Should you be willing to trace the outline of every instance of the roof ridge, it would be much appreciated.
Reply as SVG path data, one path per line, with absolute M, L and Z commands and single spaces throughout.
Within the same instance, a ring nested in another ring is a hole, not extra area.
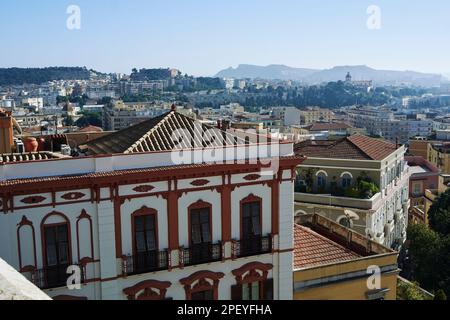
M 356 133 L 356 134 L 346 137 L 345 139 L 348 141 L 369 158 L 372 160 L 376 160 L 375 159 L 359 146 L 355 143 L 353 141 L 351 138 L 356 136 L 363 137 L 371 139 L 370 137 L 367 137 L 363 135 Z
M 163 114 L 161 119 L 158 121 L 156 125 L 155 125 L 140 138 L 133 143 L 129 148 L 124 151 L 125 154 L 132 152 L 134 148 L 138 146 L 140 144 L 147 138 L 158 128 L 164 123 L 166 122 L 168 117 L 174 114 L 175 112 L 176 111 L 172 110 L 167 113 Z M 153 120 L 156 118 L 153 118 L 149 120 Z

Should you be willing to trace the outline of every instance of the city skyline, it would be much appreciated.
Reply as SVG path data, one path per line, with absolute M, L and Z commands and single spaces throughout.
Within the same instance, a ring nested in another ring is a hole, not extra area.
M 98 0 L 93 3 L 83 0 L 74 2 L 64 1 L 54 2 L 46 0 L 36 3 L 20 0 L 2 4 L 2 11 L 9 13 L 0 23 L 0 33 L 6 45 L 0 53 L 0 67 L 86 66 L 99 71 L 129 73 L 132 68 L 173 67 L 189 74 L 211 76 L 223 69 L 241 64 L 269 65 L 280 64 L 296 67 L 323 69 L 344 65 L 367 65 L 376 69 L 409 70 L 450 75 L 450 66 L 444 63 L 450 44 L 445 40 L 450 21 L 445 19 L 445 14 L 450 8 L 449 2 L 439 0 L 423 3 L 376 1 L 349 1 L 342 3 L 324 0 L 319 4 L 315 1 L 283 1 L 283 5 L 273 1 L 247 1 L 243 3 L 213 3 L 201 0 L 187 2 L 175 1 L 168 3 L 157 1 L 149 2 L 138 0 L 132 2 L 120 0 L 108 1 Z M 80 29 L 71 30 L 67 29 L 67 21 L 70 17 L 66 9 L 71 5 L 78 5 L 81 11 Z M 366 23 L 374 15 L 366 10 L 374 5 L 380 8 L 380 29 L 371 30 Z

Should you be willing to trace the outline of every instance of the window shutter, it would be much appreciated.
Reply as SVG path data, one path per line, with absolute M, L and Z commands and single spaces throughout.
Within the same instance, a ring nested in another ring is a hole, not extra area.
M 264 291 L 264 294 L 263 299 L 265 300 L 269 300 L 269 301 L 273 300 L 273 279 L 269 279 L 264 282 L 264 288 L 263 286 Z
M 231 288 L 231 300 L 234 301 L 241 301 L 242 299 L 242 285 L 233 285 Z

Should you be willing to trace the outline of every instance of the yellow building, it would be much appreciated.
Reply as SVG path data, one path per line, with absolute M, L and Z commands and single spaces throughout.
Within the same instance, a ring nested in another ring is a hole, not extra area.
M 439 142 L 441 143 L 428 144 L 428 160 L 442 171 L 443 174 L 450 174 L 450 142 Z
M 295 226 L 294 233 L 295 248 L 294 253 L 294 300 L 396 300 L 397 292 L 397 281 L 399 270 L 397 264 L 398 253 L 328 219 L 318 215 L 304 215 L 299 217 Z M 375 272 L 379 272 L 379 277 L 375 276 Z
M 309 125 L 314 123 L 317 122 L 330 122 L 335 119 L 334 118 L 334 114 L 331 110 L 327 109 L 323 109 L 318 107 L 309 107 L 305 109 L 307 110 L 301 110 L 300 113 L 301 124 Z

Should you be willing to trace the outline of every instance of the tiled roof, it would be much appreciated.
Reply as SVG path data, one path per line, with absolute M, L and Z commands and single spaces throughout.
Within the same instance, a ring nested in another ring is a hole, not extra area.
M 295 154 L 308 157 L 327 158 L 338 159 L 361 160 L 383 160 L 391 154 L 397 149 L 395 144 L 380 140 L 360 135 L 354 135 L 343 139 L 322 141 L 318 140 L 312 140 L 304 141 L 295 145 Z
M 226 145 L 245 144 L 245 140 L 224 132 L 212 126 L 206 125 L 194 120 L 175 111 L 170 112 L 122 130 L 89 142 L 85 146 L 88 155 L 128 153 L 134 153 L 158 151 L 167 151 L 177 149 L 211 147 L 216 147 Z M 187 145 L 183 140 L 179 145 L 175 146 L 172 134 L 178 129 L 187 130 L 192 138 Z
M 29 153 L 17 154 L 19 153 L 11 154 L 0 154 L 0 163 L 5 163 L 24 162 L 31 161 L 46 160 L 53 159 L 64 158 L 65 156 L 52 153 L 53 152 L 37 152 L 33 153 Z
M 320 131 L 339 130 L 343 130 L 351 128 L 351 126 L 345 123 L 314 123 L 306 128 L 307 130 L 312 131 Z
M 361 135 L 356 134 L 347 138 L 347 139 L 368 155 L 371 159 L 376 160 L 382 160 L 384 159 L 397 150 L 397 146 L 395 144 L 382 140 L 376 139 Z
M 294 269 L 299 269 L 312 267 L 354 260 L 360 258 L 360 256 L 352 251 L 343 247 L 329 239 L 326 238 L 306 227 L 299 225 L 294 225 Z
M 81 181 L 85 181 L 94 178 L 108 178 L 120 176 L 129 177 L 132 175 L 141 176 L 147 174 L 152 174 L 154 173 L 159 174 L 176 169 L 181 170 L 195 169 L 203 173 L 205 170 L 210 169 L 218 170 L 221 166 L 229 167 L 231 168 L 236 165 L 232 163 L 225 163 L 221 164 L 213 163 L 201 163 L 197 164 L 178 165 L 155 167 L 151 168 L 119 170 L 113 171 L 92 173 L 88 173 L 76 175 L 51 176 L 47 177 L 29 178 L 4 180 L 0 180 L 0 187 L 8 187 L 21 185 L 25 185 L 31 183 L 53 182 L 58 183 L 62 183 L 69 180 L 79 179 Z M 283 156 L 277 160 L 300 160 L 300 158 L 296 156 Z M 256 168 L 259 165 L 255 164 Z

